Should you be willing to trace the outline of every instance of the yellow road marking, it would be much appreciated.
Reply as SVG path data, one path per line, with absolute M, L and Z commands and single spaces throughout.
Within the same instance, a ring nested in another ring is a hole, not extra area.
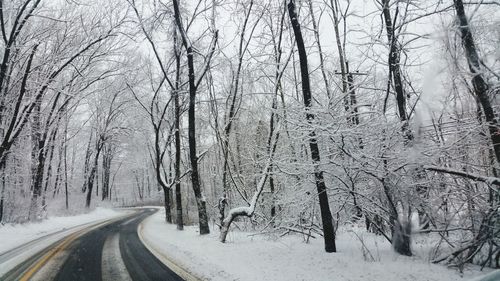
M 47 263 L 49 259 L 50 259 L 60 252 L 62 251 L 72 242 L 79 236 L 81 231 L 72 234 L 68 237 L 61 243 L 54 248 L 52 249 L 46 254 L 20 278 L 20 281 L 27 281 L 42 267 Z
M 70 235 L 62 242 L 55 247 L 50 250 L 40 259 L 25 272 L 19 280 L 22 281 L 26 281 L 30 280 L 36 272 L 37 272 L 53 257 L 57 254 L 66 249 L 69 244 L 70 244 L 80 236 L 89 231 L 100 227 L 104 225 L 108 224 L 121 219 L 132 214 L 128 214 L 123 216 L 103 222 L 97 224 L 93 226 L 76 232 Z

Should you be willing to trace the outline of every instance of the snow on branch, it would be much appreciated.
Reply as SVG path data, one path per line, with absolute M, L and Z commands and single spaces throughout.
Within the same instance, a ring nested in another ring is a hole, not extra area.
M 500 178 L 492 177 L 488 177 L 462 171 L 448 168 L 432 166 L 425 165 L 427 166 L 422 167 L 426 170 L 427 170 L 449 174 L 462 177 L 473 180 L 495 185 L 500 187 Z
M 272 157 L 269 158 L 265 167 L 262 175 L 257 186 L 257 189 L 254 194 L 250 202 L 249 206 L 240 207 L 236 207 L 230 210 L 227 215 L 222 224 L 221 233 L 220 238 L 221 242 L 225 242 L 228 231 L 230 226 L 234 219 L 239 216 L 243 216 L 250 217 L 254 214 L 257 202 L 265 186 L 270 170 L 272 162 Z
M 227 215 L 222 222 L 220 237 L 220 241 L 224 243 L 225 241 L 231 225 L 234 220 L 235 219 L 240 216 L 253 217 L 257 203 L 259 198 L 263 191 L 272 166 L 273 161 L 273 157 L 279 137 L 280 124 L 278 123 L 276 130 L 276 134 L 270 149 L 267 161 L 262 173 L 262 175 L 256 187 L 256 189 L 248 206 L 235 207 L 229 211 Z M 271 129 L 269 136 L 269 140 L 273 139 L 273 132 Z

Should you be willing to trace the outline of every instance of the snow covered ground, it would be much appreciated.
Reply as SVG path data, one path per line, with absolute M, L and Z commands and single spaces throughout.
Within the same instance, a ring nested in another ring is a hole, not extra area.
M 21 224 L 6 224 L 0 226 L 0 254 L 25 243 L 53 233 L 77 226 L 92 222 L 96 222 L 119 216 L 125 214 L 123 211 L 119 211 L 103 208 L 96 208 L 96 209 L 86 214 L 74 216 L 60 217 L 50 217 L 47 219 L 40 222 Z
M 485 273 L 474 267 L 467 269 L 462 276 L 455 270 L 427 262 L 422 254 L 426 247 L 415 245 L 416 257 L 405 257 L 394 254 L 387 242 L 381 238 L 370 234 L 359 232 L 354 235 L 354 230 L 339 232 L 337 240 L 338 253 L 328 254 L 324 252 L 321 239 L 312 239 L 307 245 L 300 236 L 289 236 L 276 240 L 260 235 L 251 236 L 250 233 L 231 232 L 227 244 L 218 243 L 218 230 L 207 236 L 198 236 L 197 227 L 186 226 L 184 231 L 177 231 L 175 225 L 169 225 L 164 222 L 164 210 L 145 220 L 142 226 L 142 234 L 145 242 L 171 260 L 203 280 L 237 280 L 241 281 L 270 280 L 276 281 L 287 280 L 328 280 L 351 281 L 360 280 L 383 281 L 418 280 L 446 281 L 451 280 L 469 280 Z M 368 250 L 362 251 L 362 239 Z

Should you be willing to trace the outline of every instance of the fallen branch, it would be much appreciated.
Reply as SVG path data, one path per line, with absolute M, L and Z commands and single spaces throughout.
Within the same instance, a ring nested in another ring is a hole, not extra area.
M 291 227 L 287 227 L 283 226 L 279 228 L 286 230 L 279 236 L 282 237 L 290 233 L 290 232 L 294 232 L 297 233 L 302 234 L 315 239 L 316 237 L 313 235 L 302 230 L 295 228 Z

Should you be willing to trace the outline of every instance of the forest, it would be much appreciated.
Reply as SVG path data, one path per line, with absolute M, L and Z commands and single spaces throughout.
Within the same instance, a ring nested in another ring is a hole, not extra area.
M 337 252 L 337 230 L 354 225 L 380 236 L 400 255 L 413 256 L 412 238 L 425 236 L 432 242 L 430 261 L 461 269 L 469 264 L 500 269 L 500 128 L 497 96 L 500 92 L 500 0 L 487 0 L 83 0 L 0 0 L 0 223 L 37 222 L 55 214 L 73 215 L 87 212 L 97 206 L 114 207 L 161 205 L 165 210 L 165 221 L 181 230 L 188 225 L 197 225 L 200 236 L 215 232 L 223 244 L 231 231 L 251 231 L 278 238 L 289 235 L 320 238 L 327 253 Z

